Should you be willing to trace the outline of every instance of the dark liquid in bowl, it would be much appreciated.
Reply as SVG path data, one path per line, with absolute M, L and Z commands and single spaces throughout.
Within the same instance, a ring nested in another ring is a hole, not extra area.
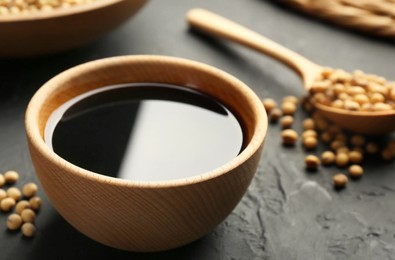
M 235 116 L 223 105 L 214 99 L 199 92 L 172 85 L 139 83 L 122 86 L 106 87 L 92 93 L 78 97 L 58 109 L 49 119 L 45 135 L 46 141 L 59 156 L 78 166 L 97 173 L 125 179 L 144 181 L 158 181 L 184 178 L 200 174 L 214 169 L 230 161 L 240 153 L 243 147 L 243 134 L 241 126 Z

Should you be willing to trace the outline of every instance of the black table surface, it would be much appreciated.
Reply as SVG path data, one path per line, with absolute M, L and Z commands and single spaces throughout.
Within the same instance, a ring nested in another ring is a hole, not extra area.
M 6 226 L 7 213 L 0 213 L 0 259 L 159 259 L 163 258 L 190 259 L 395 259 L 395 164 L 374 160 L 364 161 L 365 174 L 361 180 L 350 182 L 346 189 L 339 192 L 332 189 L 331 176 L 339 171 L 336 167 L 324 168 L 314 174 L 306 173 L 304 166 L 305 152 L 299 144 L 291 150 L 281 146 L 279 125 L 271 125 L 269 129 L 260 166 L 247 192 L 232 214 L 210 234 L 196 242 L 180 248 L 164 252 L 152 253 L 125 252 L 102 245 L 84 236 L 67 223 L 51 205 L 42 189 L 38 192 L 44 202 L 36 220 L 37 234 L 33 239 L 24 239 L 20 232 L 8 232 Z M 25 59 L 0 60 L 0 171 L 15 170 L 21 174 L 17 186 L 30 181 L 38 182 L 28 152 L 24 127 L 24 113 L 29 100 L 37 89 L 50 78 L 70 67 L 89 61 L 112 56 L 134 54 L 152 54 L 182 57 L 209 64 L 232 74 L 250 86 L 260 98 L 271 97 L 279 101 L 285 95 L 303 96 L 302 84 L 296 74 L 275 60 L 233 43 L 207 37 L 189 30 L 184 18 L 187 11 L 196 7 L 206 8 L 232 19 L 300 53 L 318 64 L 352 71 L 357 69 L 394 79 L 395 46 L 393 42 L 362 35 L 309 18 L 267 0 L 234 0 L 200 1 L 152 0 L 131 20 L 96 42 L 84 47 L 54 55 Z M 296 114 L 296 129 L 301 129 L 301 120 L 307 115 L 299 110 Z

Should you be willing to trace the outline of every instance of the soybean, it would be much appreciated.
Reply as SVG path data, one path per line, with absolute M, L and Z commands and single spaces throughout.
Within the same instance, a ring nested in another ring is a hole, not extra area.
M 286 101 L 282 103 L 282 108 L 281 106 L 282 112 L 285 115 L 293 115 L 295 112 L 297 108 L 295 104 L 294 103 L 289 101 Z
M 334 164 L 336 159 L 336 155 L 331 151 L 327 151 L 323 152 L 321 156 L 322 164 L 327 166 L 332 165 Z
M 381 156 L 384 160 L 388 161 L 392 160 L 395 156 L 394 151 L 393 153 L 392 149 L 388 148 L 385 149 L 381 151 Z
M 19 214 L 21 214 L 21 213 L 24 209 L 31 208 L 29 201 L 23 200 L 22 200 L 18 202 L 15 207 L 15 211 Z
M 340 173 L 333 176 L 333 184 L 335 188 L 339 189 L 343 188 L 347 185 L 348 181 L 348 180 L 347 176 L 342 173 Z
M 31 198 L 30 198 L 29 202 L 30 206 L 33 210 L 37 210 L 41 207 L 42 203 L 42 201 L 40 197 L 36 196 L 35 196 Z
M 306 168 L 311 171 L 316 171 L 319 167 L 321 163 L 319 158 L 317 156 L 313 155 L 309 155 L 305 157 L 305 160 Z
M 9 197 L 5 198 L 0 201 L 0 209 L 5 212 L 7 212 L 11 210 L 15 205 L 16 203 L 14 199 Z
M 363 168 L 359 165 L 351 165 L 348 169 L 348 171 L 351 177 L 355 179 L 358 178 L 360 178 L 363 174 Z
M 24 223 L 22 226 L 21 231 L 22 229 L 22 234 L 26 237 L 33 237 L 35 235 L 36 229 L 35 225 L 31 223 L 27 222 L 29 223 Z
M 4 173 L 5 182 L 8 184 L 12 184 L 18 181 L 19 177 L 19 176 L 18 172 L 14 171 L 8 171 Z
M 365 148 L 367 153 L 370 154 L 377 154 L 379 150 L 379 149 L 378 145 L 374 142 L 369 142 L 367 143 Z
M 22 210 L 21 214 L 20 214 L 23 221 L 24 222 L 34 222 L 36 217 L 36 216 L 35 212 L 31 209 L 27 208 L 27 209 Z
M 337 167 L 342 168 L 347 166 L 349 162 L 349 158 L 348 154 L 344 152 L 341 152 L 336 155 L 336 161 L 335 159 L 336 165 Z
M 302 135 L 302 139 L 304 139 L 308 137 L 312 137 L 317 138 L 317 134 L 318 135 L 316 131 L 314 130 L 307 130 L 303 131 Z
M 15 201 L 19 201 L 21 199 L 22 195 L 21 191 L 17 188 L 15 187 L 11 187 L 7 189 L 7 196 L 14 199 Z
M 297 142 L 298 138 L 298 134 L 295 130 L 289 129 L 287 129 L 282 131 L 282 136 L 283 144 L 286 145 L 292 146 L 293 145 Z
M 283 117 L 282 116 L 281 123 L 281 127 L 284 129 L 290 128 L 293 124 L 294 122 L 294 118 L 292 116 L 288 115 L 287 115 Z
M 303 146 L 308 150 L 312 150 L 316 149 L 316 148 L 318 144 L 317 138 L 310 136 L 303 139 Z
M 349 152 L 349 159 L 350 163 L 357 163 L 357 164 L 362 162 L 363 158 L 363 154 L 359 151 L 355 150 Z
M 277 107 L 277 105 L 276 101 L 270 98 L 267 98 L 262 101 L 262 102 L 267 113 L 268 113 L 273 109 Z
M 37 192 L 38 191 L 38 187 L 35 183 L 31 182 L 26 184 L 25 184 L 22 189 L 22 193 L 25 197 L 29 198 L 34 196 Z
M 354 135 L 351 137 L 351 141 L 350 141 L 352 145 L 357 146 L 363 146 L 365 144 L 366 140 L 364 136 L 360 135 Z
M 327 132 L 323 132 L 320 137 L 322 142 L 325 144 L 329 144 L 332 140 L 332 136 L 329 132 L 325 131 Z
M 269 115 L 269 120 L 271 123 L 275 123 L 279 120 L 282 115 L 282 111 L 278 108 L 274 108 L 270 110 Z
M 7 228 L 10 230 L 18 230 L 21 226 L 23 221 L 20 215 L 15 213 L 11 214 L 10 214 L 7 219 Z
M 330 146 L 333 151 L 337 151 L 338 149 L 346 146 L 346 144 L 342 141 L 338 140 L 334 140 L 330 145 Z
M 282 100 L 283 104 L 285 102 L 290 102 L 296 105 L 299 103 L 299 99 L 295 96 L 285 96 Z
M 315 123 L 313 119 L 311 118 L 307 118 L 303 120 L 303 129 L 306 130 L 314 130 L 315 128 Z

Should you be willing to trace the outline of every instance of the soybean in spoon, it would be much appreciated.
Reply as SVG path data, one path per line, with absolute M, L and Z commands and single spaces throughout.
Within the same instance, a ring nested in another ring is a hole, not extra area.
M 395 130 L 395 84 L 386 82 L 382 77 L 372 75 L 368 75 L 358 72 L 352 74 L 339 70 L 331 70 L 316 64 L 297 53 L 284 47 L 273 41 L 253 31 L 223 17 L 203 9 L 193 9 L 187 13 L 187 20 L 191 27 L 206 33 L 233 41 L 268 55 L 280 61 L 295 71 L 302 79 L 305 90 L 313 95 L 317 94 L 334 74 L 341 74 L 339 84 L 344 86 L 343 81 L 347 84 L 359 83 L 363 85 L 355 85 L 360 88 L 350 90 L 357 93 L 348 93 L 345 91 L 343 95 L 344 100 L 354 101 L 358 103 L 359 107 L 354 106 L 332 106 L 335 100 L 331 100 L 327 92 L 321 92 L 328 100 L 315 100 L 314 105 L 321 114 L 339 126 L 358 133 L 367 134 L 384 134 L 389 133 Z M 355 95 L 364 93 L 358 93 L 364 91 L 369 100 L 367 102 L 372 104 L 371 109 L 366 106 L 362 109 L 363 99 L 357 99 L 360 103 L 354 100 Z M 381 103 L 378 95 L 372 100 L 371 94 L 378 93 L 383 95 L 385 99 Z M 334 92 L 335 84 L 330 87 Z M 377 102 L 384 105 L 375 105 Z

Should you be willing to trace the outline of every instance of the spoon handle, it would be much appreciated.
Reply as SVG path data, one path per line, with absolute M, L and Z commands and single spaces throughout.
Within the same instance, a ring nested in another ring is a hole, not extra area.
M 187 20 L 192 28 L 195 28 L 207 33 L 233 41 L 268 55 L 280 61 L 298 73 L 304 81 L 305 87 L 308 87 L 316 75 L 321 71 L 321 67 L 298 54 L 257 33 L 236 23 L 209 11 L 202 9 L 191 9 L 187 15 Z

